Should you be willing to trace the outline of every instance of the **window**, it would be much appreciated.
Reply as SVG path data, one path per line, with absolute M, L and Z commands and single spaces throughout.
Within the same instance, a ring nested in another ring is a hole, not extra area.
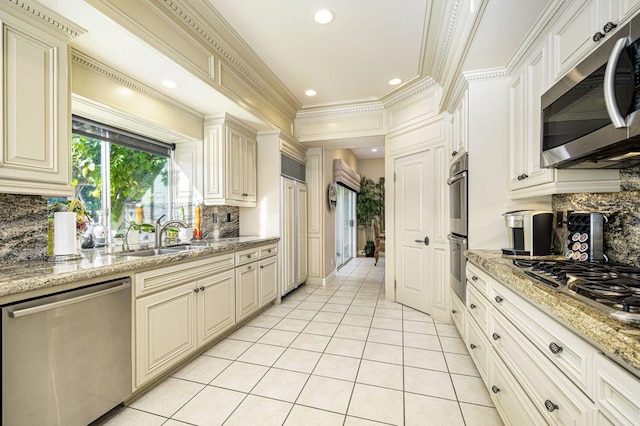
M 72 180 L 76 190 L 76 198 L 83 202 L 87 211 L 91 212 L 95 226 L 101 218 L 112 236 L 119 231 L 124 232 L 131 222 L 153 223 L 163 215 L 169 215 L 171 205 L 170 194 L 170 159 L 174 146 L 73 115 L 72 152 Z

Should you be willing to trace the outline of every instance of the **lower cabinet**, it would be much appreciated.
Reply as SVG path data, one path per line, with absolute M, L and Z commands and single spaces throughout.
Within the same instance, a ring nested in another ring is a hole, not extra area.
M 277 283 L 278 285 L 278 257 L 273 257 L 265 259 L 258 262 L 259 274 L 259 292 L 258 290 L 259 306 L 261 307 L 277 298 L 278 290 Z
M 476 365 L 505 424 L 515 425 L 540 424 L 565 425 L 605 425 L 640 424 L 640 402 L 637 397 L 640 381 L 601 353 L 598 349 L 514 292 L 470 263 L 467 269 L 467 299 L 464 330 L 460 330 L 472 359 Z M 459 321 L 453 321 L 460 327 Z
M 197 282 L 199 292 L 197 298 L 197 316 L 198 346 L 205 344 L 212 340 L 231 325 L 235 323 L 235 275 L 233 269 L 201 280 Z
M 237 294 L 236 301 L 236 322 L 239 322 L 251 315 L 255 311 L 258 309 L 258 275 L 257 262 L 253 262 L 246 265 L 236 268 L 236 290 Z

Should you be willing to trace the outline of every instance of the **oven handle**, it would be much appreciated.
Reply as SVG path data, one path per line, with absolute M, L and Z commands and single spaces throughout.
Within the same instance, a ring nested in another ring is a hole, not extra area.
M 604 82 L 604 91 L 605 105 L 609 116 L 615 128 L 622 128 L 627 127 L 625 118 L 621 114 L 619 108 L 618 110 L 615 94 L 615 73 L 620 56 L 628 44 L 628 37 L 623 37 L 616 42 L 611 53 L 605 69 Z
M 467 243 L 467 239 L 463 237 L 461 237 L 451 234 L 450 233 L 447 237 L 450 241 L 454 241 L 460 243 L 465 244 Z
M 467 177 L 467 171 L 462 171 L 464 172 L 455 175 L 447 180 L 447 184 L 450 185 L 462 179 Z

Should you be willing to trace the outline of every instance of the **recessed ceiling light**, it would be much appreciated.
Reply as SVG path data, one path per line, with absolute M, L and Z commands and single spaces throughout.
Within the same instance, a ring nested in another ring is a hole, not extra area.
M 335 16 L 333 12 L 331 10 L 327 9 L 320 9 L 316 11 L 314 15 L 314 19 L 317 23 L 322 24 L 326 24 L 330 23 L 334 20 Z
M 318 93 L 315 90 L 311 89 L 305 91 L 305 95 L 310 96 L 314 96 Z
M 390 82 L 387 82 L 391 85 L 397 85 L 401 83 L 402 81 L 402 80 L 398 78 L 394 78 L 388 81 Z
M 371 152 L 376 152 L 379 150 L 377 148 L 373 148 L 372 147 Z
M 175 82 L 171 80 L 163 80 L 162 82 L 161 80 L 161 85 L 167 88 L 173 89 L 178 87 L 178 84 Z

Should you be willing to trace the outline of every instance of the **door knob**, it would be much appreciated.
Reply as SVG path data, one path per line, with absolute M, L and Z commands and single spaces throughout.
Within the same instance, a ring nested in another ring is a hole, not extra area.
M 424 245 L 428 246 L 430 242 L 429 237 L 427 236 L 425 236 L 424 240 L 414 240 L 414 242 L 419 243 L 424 243 Z

